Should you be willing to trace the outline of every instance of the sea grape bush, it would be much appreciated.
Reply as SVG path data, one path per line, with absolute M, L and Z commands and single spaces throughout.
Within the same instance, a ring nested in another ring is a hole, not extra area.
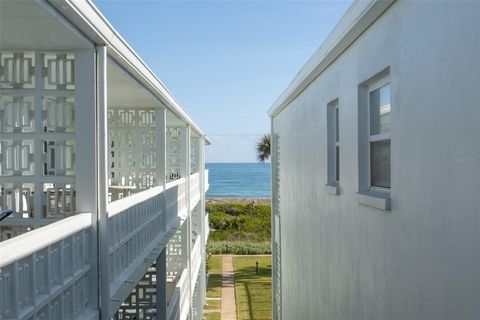
M 212 254 L 221 254 L 225 253 L 240 254 L 265 254 L 271 252 L 271 209 L 270 205 L 264 204 L 258 204 L 253 201 L 246 202 L 234 201 L 229 202 L 225 200 L 217 203 L 208 202 L 206 208 L 209 213 L 209 223 L 211 231 L 209 238 L 208 250 Z
M 231 254 L 246 255 L 267 254 L 271 254 L 271 242 L 262 242 L 240 241 L 210 241 L 207 250 L 210 255 L 215 254 Z

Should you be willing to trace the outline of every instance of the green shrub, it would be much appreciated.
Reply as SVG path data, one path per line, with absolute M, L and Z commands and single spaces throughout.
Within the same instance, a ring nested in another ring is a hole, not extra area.
M 269 205 L 262 204 L 258 204 L 252 201 L 247 202 L 231 201 L 226 200 L 220 202 L 208 203 L 206 208 L 209 213 L 209 221 L 210 231 L 208 249 L 210 254 L 267 254 L 271 253 L 271 209 Z
M 242 255 L 265 254 L 271 254 L 271 242 L 266 242 L 236 241 L 209 241 L 207 246 L 207 250 L 208 254 L 235 254 Z
M 267 205 L 258 205 L 253 202 L 241 203 L 225 201 L 221 203 L 207 204 L 207 209 L 210 213 L 209 218 L 209 224 L 211 229 L 210 238 L 211 241 L 255 241 L 257 242 L 270 241 L 271 235 L 271 208 Z

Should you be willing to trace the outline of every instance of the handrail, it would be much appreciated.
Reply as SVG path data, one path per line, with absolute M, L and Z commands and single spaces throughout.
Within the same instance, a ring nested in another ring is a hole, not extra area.
M 200 172 L 195 172 L 191 173 L 190 177 L 192 178 L 196 176 L 199 176 L 200 174 Z
M 186 302 L 187 304 L 188 300 L 188 289 L 189 291 L 188 284 L 188 272 L 189 272 L 188 268 L 185 268 L 182 272 L 181 276 L 176 286 L 180 291 L 180 297 L 179 306 L 180 318 L 182 318 L 182 314 L 187 313 L 188 313 L 188 309 L 184 307 Z
M 209 220 L 209 215 L 210 214 L 206 213 L 204 218 L 205 220 L 205 246 L 207 243 L 210 231 Z
M 200 175 L 197 171 L 197 173 L 193 173 L 190 177 L 191 184 L 191 188 L 198 187 L 199 187 L 200 183 Z
M 2 268 L 30 255 L 82 230 L 89 228 L 92 224 L 92 213 L 80 213 L 62 220 L 37 229 L 31 231 L 0 243 L 0 268 Z
M 191 271 L 191 280 L 192 278 L 191 287 L 190 289 L 191 291 L 192 296 L 194 291 L 196 283 L 196 280 L 198 276 L 200 270 L 201 264 L 201 242 L 199 238 L 195 243 L 191 253 L 191 257 L 192 261 L 191 268 L 190 273 Z
M 204 184 L 205 191 L 204 189 L 205 193 L 209 188 L 209 170 L 207 169 L 205 169 L 204 176 L 204 183 L 205 185 Z
M 138 204 L 150 199 L 155 196 L 160 194 L 164 191 L 162 186 L 158 186 L 153 188 L 152 188 L 133 194 L 129 196 L 116 201 L 112 202 L 107 205 L 108 217 L 112 217 Z
M 166 184 L 166 190 L 170 189 L 185 182 L 186 181 L 185 177 L 183 177 L 176 180 L 172 181 L 171 181 Z

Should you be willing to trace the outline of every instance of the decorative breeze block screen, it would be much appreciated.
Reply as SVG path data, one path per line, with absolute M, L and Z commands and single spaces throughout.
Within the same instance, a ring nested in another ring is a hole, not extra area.
M 156 265 L 154 262 L 137 285 L 132 291 L 128 298 L 124 301 L 113 318 L 114 320 L 127 319 L 139 319 L 150 320 L 157 319 L 156 314 L 156 288 L 157 284 L 156 275 Z
M 1 227 L 0 238 L 4 239 L 29 230 L 42 219 L 51 218 L 62 218 L 75 213 L 75 89 L 74 54 L 62 52 L 12 52 L 0 51 L 0 209 L 14 209 L 13 218 L 32 220 L 32 226 L 16 227 Z
M 191 139 L 190 146 L 191 162 L 190 160 L 191 166 L 191 174 L 198 172 L 199 172 L 200 152 L 200 139 L 196 137 L 192 137 Z
M 166 147 L 167 151 L 166 158 L 166 178 L 167 182 L 172 181 L 178 179 L 182 177 L 182 163 L 181 165 L 182 157 L 182 141 L 183 137 L 182 128 L 170 127 L 166 129 Z
M 113 108 L 108 110 L 108 139 L 109 151 L 108 155 L 110 167 L 109 185 L 118 187 L 122 186 L 135 187 L 134 191 L 137 192 L 156 186 L 156 146 L 155 123 L 155 109 L 131 109 L 123 107 L 121 108 Z M 111 195 L 111 201 L 117 200 L 122 197 L 125 196 L 120 188 L 120 192 Z

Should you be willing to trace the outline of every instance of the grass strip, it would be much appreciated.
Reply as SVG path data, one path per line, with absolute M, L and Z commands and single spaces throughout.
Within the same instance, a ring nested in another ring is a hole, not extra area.
M 237 316 L 237 320 L 266 320 L 272 318 L 272 311 L 271 306 L 272 302 L 271 279 L 271 256 L 246 256 L 242 257 L 234 257 L 235 289 Z M 256 272 L 256 263 L 258 260 L 258 275 Z
M 221 298 L 222 276 L 222 272 L 223 262 L 222 257 L 214 256 L 208 256 L 208 264 L 207 268 L 208 276 L 207 297 L 217 298 Z

